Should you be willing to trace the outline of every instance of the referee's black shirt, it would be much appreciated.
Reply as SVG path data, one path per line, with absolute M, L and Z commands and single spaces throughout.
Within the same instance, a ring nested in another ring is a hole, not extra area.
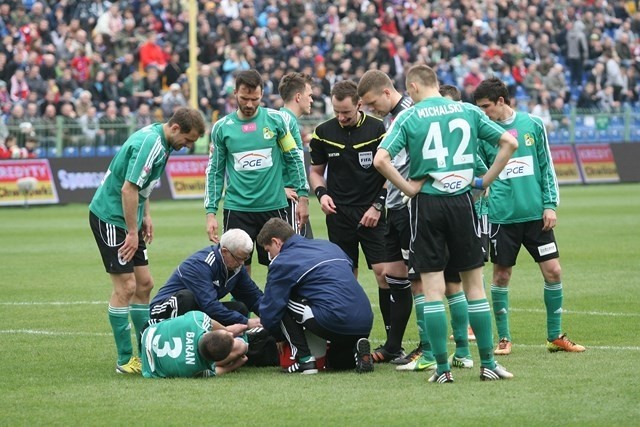
M 373 204 L 386 179 L 373 167 L 373 159 L 386 131 L 383 121 L 360 111 L 361 117 L 355 126 L 342 128 L 337 119 L 333 118 L 318 125 L 313 133 L 310 145 L 311 165 L 318 165 L 326 164 L 327 190 L 336 205 L 364 206 Z

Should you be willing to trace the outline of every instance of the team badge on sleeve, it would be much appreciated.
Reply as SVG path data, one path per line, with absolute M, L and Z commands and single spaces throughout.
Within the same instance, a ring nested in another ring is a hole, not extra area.
M 268 127 L 264 127 L 266 128 L 263 128 L 263 138 L 269 140 L 267 139 L 272 139 L 275 135 Z
M 528 133 L 524 135 L 525 146 L 531 146 L 535 144 L 535 141 L 534 136 Z

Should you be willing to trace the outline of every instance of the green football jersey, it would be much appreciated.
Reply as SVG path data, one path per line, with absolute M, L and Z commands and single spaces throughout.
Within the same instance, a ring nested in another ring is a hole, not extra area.
M 149 326 L 143 334 L 141 342 L 142 346 L 141 356 L 142 366 L 142 375 L 146 378 L 152 378 L 193 377 L 205 370 L 215 370 L 215 363 L 203 359 L 198 352 L 198 343 L 202 336 L 211 330 L 211 319 L 205 313 L 198 311 L 192 311 L 175 318 L 165 320 L 155 325 Z
M 431 97 L 423 100 L 412 107 L 400 113 L 390 127 L 380 147 L 386 149 L 393 159 L 404 147 L 408 152 L 410 160 L 409 178 L 416 180 L 429 176 L 421 189 L 422 193 L 448 196 L 461 194 L 469 190 L 473 182 L 476 165 L 478 138 L 497 144 L 504 130 L 494 123 L 477 107 L 470 104 L 453 101 L 442 97 Z
M 491 223 L 502 224 L 517 223 L 541 219 L 544 209 L 556 209 L 559 203 L 559 194 L 557 181 L 544 125 L 540 118 L 527 113 L 515 112 L 509 121 L 497 123 L 518 140 L 518 148 L 513 154 L 507 165 L 490 187 L 489 196 L 489 219 Z M 481 144 L 478 155 L 489 165 L 493 163 L 499 148 L 494 144 Z
M 211 134 L 212 149 L 206 173 L 205 192 L 205 208 L 207 213 L 217 213 L 226 174 L 227 182 L 224 205 L 225 209 L 249 212 L 261 212 L 285 208 L 287 204 L 284 188 L 284 170 L 286 169 L 299 196 L 308 194 L 308 187 L 304 163 L 298 152 L 298 147 L 281 112 L 271 109 L 259 107 L 256 116 L 248 120 L 241 120 L 236 111 L 218 120 L 213 126 Z
M 139 188 L 138 214 L 137 219 L 139 229 L 142 224 L 144 205 L 153 190 L 160 180 L 166 166 L 170 152 L 174 150 L 166 140 L 161 123 L 156 123 L 145 127 L 132 134 L 126 141 L 112 160 L 107 171 L 90 204 L 89 209 L 104 222 L 126 229 L 122 201 L 121 190 L 126 180 L 134 184 Z
M 283 117 L 288 126 L 292 136 L 296 143 L 299 155 L 304 165 L 304 157 L 303 144 L 298 122 L 297 118 L 291 110 L 283 106 L 279 111 L 283 113 Z M 289 175 L 288 171 L 285 167 L 284 176 L 285 187 L 290 188 L 295 188 L 295 179 Z M 307 181 L 305 180 L 306 187 L 305 192 L 301 194 L 299 192 L 298 196 L 308 196 L 309 187 Z M 306 166 L 305 171 L 306 173 Z

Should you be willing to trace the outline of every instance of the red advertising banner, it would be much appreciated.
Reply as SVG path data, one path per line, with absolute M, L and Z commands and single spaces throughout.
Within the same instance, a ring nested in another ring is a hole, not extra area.
M 609 144 L 590 144 L 588 145 L 576 145 L 576 150 L 585 183 L 612 182 L 619 182 L 619 177 L 615 160 Z
M 557 178 L 559 184 L 569 184 L 582 183 L 582 178 L 574 149 L 572 145 L 552 145 L 550 148 L 552 158 Z
M 204 198 L 205 186 L 205 171 L 208 164 L 208 156 L 202 155 L 194 156 L 174 156 L 170 157 L 166 168 L 166 172 L 170 187 L 171 195 L 173 199 L 191 199 Z
M 59 202 L 58 195 L 53 180 L 53 176 L 48 159 L 34 159 L 32 160 L 9 160 L 0 162 L 0 206 L 19 205 L 27 203 L 32 204 L 55 204 Z

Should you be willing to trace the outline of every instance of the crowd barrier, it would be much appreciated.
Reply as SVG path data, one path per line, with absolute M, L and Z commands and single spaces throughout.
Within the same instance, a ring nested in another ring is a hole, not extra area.
M 0 206 L 15 206 L 27 203 L 33 205 L 79 203 L 89 203 L 96 189 L 99 185 L 112 159 L 104 157 L 79 158 L 56 158 L 0 161 Z M 581 184 L 631 182 L 640 182 L 640 143 L 597 143 L 584 145 L 566 144 L 550 145 L 551 153 L 559 184 Z M 204 179 L 208 158 L 204 155 L 182 155 L 171 157 L 163 177 L 151 196 L 153 200 L 174 199 L 203 199 L 205 186 Z M 32 189 L 18 184 L 26 178 L 33 182 Z

